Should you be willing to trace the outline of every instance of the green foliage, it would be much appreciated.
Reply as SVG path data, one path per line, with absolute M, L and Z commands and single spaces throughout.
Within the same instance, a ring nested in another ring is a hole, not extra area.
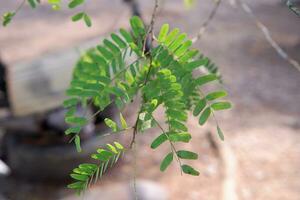
M 107 170 L 108 168 L 113 166 L 118 160 L 125 150 L 123 146 L 119 143 L 118 142 L 114 142 L 114 144 L 107 144 L 106 150 L 102 148 L 98 149 L 96 153 L 92 155 L 92 157 L 95 161 L 98 164 L 91 163 L 87 163 L 81 164 L 76 168 L 75 168 L 70 176 L 74 181 L 74 182 L 68 185 L 68 188 L 76 190 L 78 194 L 79 194 L 85 190 L 93 181 L 97 181 L 99 178 L 101 179 L 103 175 Z
M 78 105 L 86 105 L 87 100 L 99 108 L 100 113 L 110 105 L 114 105 L 121 111 L 127 105 L 131 103 L 136 96 L 141 95 L 141 102 L 135 125 L 133 126 L 134 132 L 143 132 L 157 125 L 161 130 L 161 134 L 152 141 L 151 148 L 156 149 L 167 142 L 170 146 L 171 152 L 167 154 L 161 163 L 160 170 L 165 171 L 175 160 L 179 162 L 182 172 L 189 175 L 198 176 L 199 172 L 189 165 L 181 164 L 185 160 L 194 160 L 199 157 L 196 153 L 185 150 L 176 150 L 175 143 L 189 143 L 192 137 L 186 125 L 189 111 L 199 119 L 199 124 L 204 125 L 212 115 L 214 119 L 216 111 L 227 109 L 231 107 L 230 103 L 221 99 L 227 96 L 227 92 L 223 90 L 214 90 L 205 94 L 201 89 L 207 85 L 215 85 L 221 82 L 220 76 L 217 67 L 206 57 L 200 54 L 198 50 L 192 49 L 192 41 L 188 39 L 186 33 L 181 33 L 177 28 L 170 30 L 168 23 L 162 26 L 158 35 L 155 39 L 155 45 L 148 52 L 144 52 L 145 38 L 148 32 L 143 23 L 137 16 L 130 19 L 131 32 L 121 29 L 116 33 L 112 33 L 109 38 L 105 38 L 102 43 L 87 51 L 80 59 L 76 65 L 70 87 L 66 93 L 69 97 L 63 104 L 68 110 L 65 120 L 73 126 L 66 130 L 66 134 L 75 137 L 75 145 L 80 151 L 79 138 L 80 131 L 89 121 L 86 116 L 76 116 Z M 100 177 L 104 173 L 109 159 L 115 160 L 113 156 L 121 153 L 117 146 L 107 145 L 108 150 L 99 150 L 92 157 L 101 161 L 101 165 L 94 167 L 89 166 L 89 173 L 83 173 L 84 176 L 72 175 L 77 181 L 70 188 L 82 190 L 86 188 L 91 176 L 100 168 Z M 128 126 L 124 116 L 120 113 L 120 123 L 106 117 L 104 121 L 113 133 L 127 130 Z M 168 127 L 165 131 L 153 116 L 153 112 L 160 106 L 164 107 L 165 121 Z M 81 20 L 85 16 L 84 12 L 73 16 L 73 21 Z M 217 121 L 218 136 L 224 141 L 224 136 Z M 195 76 L 194 72 L 199 69 L 204 69 L 205 73 Z M 134 60 L 128 64 L 127 60 Z M 82 168 L 78 167 L 75 172 Z
M 3 14 L 2 19 L 2 24 L 3 26 L 7 26 L 11 21 L 14 16 L 15 16 L 15 12 L 7 12 Z

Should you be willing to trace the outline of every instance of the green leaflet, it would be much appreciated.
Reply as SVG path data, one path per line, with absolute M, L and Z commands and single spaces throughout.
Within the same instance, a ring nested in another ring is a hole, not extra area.
M 164 42 L 168 33 L 169 29 L 169 24 L 164 24 L 161 28 L 160 32 L 158 36 L 158 41 L 160 42 Z
M 190 166 L 188 165 L 182 165 L 181 167 L 183 172 L 186 174 L 192 175 L 195 176 L 199 176 L 200 173 L 196 170 Z
M 85 13 L 83 17 L 85 24 L 89 27 L 93 26 L 92 25 L 92 22 L 89 16 Z
M 207 121 L 211 114 L 211 108 L 209 107 L 207 107 L 200 116 L 199 120 L 199 124 L 202 125 L 204 125 L 206 121 Z
M 211 104 L 211 108 L 217 111 L 217 110 L 221 110 L 230 109 L 231 107 L 231 103 L 229 102 L 218 102 Z
M 126 48 L 127 46 L 125 42 L 117 35 L 113 33 L 112 32 L 111 36 L 114 42 L 121 48 Z
M 144 25 L 142 21 L 139 17 L 135 16 L 130 19 L 130 23 L 132 28 L 133 34 L 136 35 L 134 36 L 138 38 L 139 36 L 144 37 L 146 33 Z
M 206 100 L 205 99 L 201 99 L 197 104 L 195 108 L 194 109 L 193 114 L 194 116 L 198 116 L 203 109 L 205 108 L 206 104 Z
M 168 154 L 167 155 L 163 160 L 161 163 L 160 167 L 160 171 L 162 171 L 162 172 L 166 170 L 166 168 L 170 165 L 173 160 L 173 154 L 172 152 Z
M 104 121 L 107 126 L 112 129 L 113 132 L 117 132 L 119 129 L 117 125 L 117 123 L 112 120 L 108 118 L 105 118 Z
M 210 93 L 206 96 L 206 98 L 208 101 L 212 101 L 219 98 L 224 97 L 228 96 L 227 95 L 227 92 L 222 90 L 223 91 L 218 91 Z
M 68 5 L 68 7 L 72 9 L 84 3 L 85 0 L 71 0 Z
M 32 8 L 36 8 L 37 4 L 40 3 L 38 0 L 27 0 L 29 4 Z
M 76 98 L 72 98 L 68 99 L 63 102 L 63 106 L 66 108 L 70 107 L 75 106 L 77 105 L 79 100 Z
M 224 135 L 220 127 L 219 126 L 218 124 L 217 127 L 217 132 L 219 137 L 223 142 L 224 140 Z
M 72 127 L 68 128 L 65 132 L 66 135 L 68 135 L 72 133 L 74 134 L 78 134 L 81 130 L 81 127 L 79 126 L 75 126 L 77 127 Z
M 81 13 L 78 13 L 73 16 L 72 17 L 72 21 L 74 21 L 75 22 L 80 20 L 84 17 L 85 13 L 83 12 L 79 12 Z
M 190 134 L 186 132 L 181 132 L 183 133 L 174 133 L 169 135 L 169 137 L 170 141 L 175 142 L 183 142 L 188 143 L 190 141 L 191 137 L 191 135 Z
M 208 75 L 202 76 L 196 79 L 195 82 L 198 86 L 201 86 L 207 83 L 214 81 L 218 79 L 216 75 L 212 74 L 210 74 Z
M 186 159 L 190 159 L 194 160 L 198 159 L 198 155 L 196 153 L 184 150 L 179 150 L 181 151 L 177 151 L 177 154 L 179 158 Z
M 123 116 L 121 112 L 120 115 L 120 120 L 122 128 L 122 129 L 126 129 L 128 127 L 126 121 Z
M 74 140 L 75 142 L 77 152 L 81 152 L 82 151 L 80 141 L 80 137 L 77 135 L 76 135 Z
M 155 149 L 167 140 L 168 138 L 166 134 L 167 133 L 164 133 L 159 136 L 152 142 L 151 147 L 153 149 Z
M 75 124 L 81 126 L 83 126 L 87 124 L 88 122 L 89 121 L 85 118 L 83 117 L 69 116 L 71 117 L 67 117 L 66 116 L 65 121 L 70 124 Z

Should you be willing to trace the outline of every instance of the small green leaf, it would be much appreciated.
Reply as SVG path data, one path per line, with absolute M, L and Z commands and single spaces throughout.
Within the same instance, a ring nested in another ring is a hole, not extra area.
M 219 98 L 227 96 L 227 92 L 225 91 L 218 91 L 210 93 L 206 96 L 206 98 L 208 101 L 212 101 Z
M 158 36 L 158 41 L 160 42 L 164 42 L 168 33 L 169 29 L 169 24 L 164 24 L 161 28 L 160 32 Z
M 78 99 L 76 98 L 70 98 L 72 99 L 68 99 L 63 102 L 63 106 L 66 108 L 73 107 L 71 106 L 76 106 L 78 103 Z
M 72 17 L 72 21 L 75 22 L 80 20 L 84 17 L 85 13 L 81 12 L 79 13 L 78 13 L 73 16 Z
M 107 144 L 107 149 L 109 149 L 112 153 L 117 154 L 118 152 L 116 148 L 110 144 Z
M 112 32 L 111 36 L 115 43 L 121 48 L 125 48 L 128 46 L 126 44 L 117 34 L 113 33 Z
M 79 126 L 75 127 L 72 127 L 68 128 L 65 132 L 66 135 L 68 135 L 72 133 L 74 134 L 78 134 L 81 130 L 81 127 Z
M 199 120 L 199 124 L 202 125 L 204 125 L 206 121 L 207 121 L 210 116 L 211 112 L 211 108 L 209 107 L 207 107 L 200 116 Z
M 220 127 L 218 125 L 217 127 L 217 132 L 219 137 L 223 142 L 224 140 L 224 135 Z
M 76 181 L 78 182 L 75 182 L 71 184 L 70 183 L 67 187 L 70 189 L 83 189 L 85 183 L 81 181 Z
M 188 143 L 190 141 L 191 137 L 191 135 L 190 134 L 186 132 L 181 132 L 183 133 L 175 133 L 169 134 L 169 137 L 170 141 L 175 142 L 183 142 Z
M 123 116 L 121 112 L 120 115 L 120 120 L 122 128 L 122 129 L 126 129 L 128 127 L 126 121 Z
M 112 129 L 113 132 L 117 132 L 118 130 L 118 128 L 117 123 L 112 120 L 108 118 L 105 118 L 104 121 L 107 126 Z
M 114 142 L 115 146 L 120 150 L 124 150 L 124 147 L 119 143 L 118 142 Z
M 88 122 L 89 121 L 85 118 L 83 117 L 69 116 L 71 117 L 66 117 L 65 120 L 67 123 L 72 124 L 76 124 L 80 126 L 83 126 L 87 124 Z
M 195 83 L 199 86 L 201 86 L 205 84 L 213 81 L 218 80 L 217 76 L 213 74 L 208 74 L 210 75 L 205 75 L 200 77 L 195 80 Z
M 190 159 L 194 160 L 198 159 L 198 155 L 196 153 L 189 151 L 184 150 L 181 150 L 177 151 L 177 154 L 179 158 L 186 159 Z
M 92 26 L 92 22 L 90 18 L 87 14 L 84 14 L 83 18 L 85 23 L 88 27 L 91 27 Z
M 7 26 L 11 21 L 14 16 L 15 16 L 15 12 L 7 12 L 3 14 L 2 19 L 2 24 L 3 26 Z
M 154 149 L 155 149 L 163 143 L 168 139 L 167 135 L 164 133 L 160 135 L 155 139 L 154 139 L 151 145 L 151 148 Z
M 211 106 L 211 108 L 217 111 L 217 110 L 221 110 L 230 109 L 232 107 L 230 102 L 215 102 L 217 103 L 213 103 Z
M 32 8 L 36 8 L 36 3 L 38 3 L 34 0 L 28 0 L 28 2 Z
M 194 109 L 193 114 L 194 116 L 198 116 L 203 109 L 205 108 L 206 104 L 206 100 L 205 99 L 201 99 L 197 104 L 195 108 Z
M 74 142 L 75 140 L 75 144 L 77 152 L 81 152 L 82 151 L 80 141 L 80 137 L 77 135 L 76 134 L 75 138 Z
M 133 39 L 130 33 L 129 33 L 124 29 L 120 29 L 120 32 L 121 34 L 128 43 L 132 43 L 133 41 Z
M 196 170 L 190 166 L 188 165 L 182 165 L 181 167 L 184 173 L 187 174 L 195 176 L 199 176 L 200 173 Z
M 162 172 L 166 170 L 166 168 L 170 165 L 173 160 L 173 154 L 172 152 L 170 153 L 165 157 L 161 163 L 160 167 L 160 171 L 162 171 Z
M 172 121 L 169 121 L 169 123 L 173 130 L 174 129 L 182 131 L 187 131 L 188 130 L 186 126 L 182 123 L 174 120 L 170 120 Z
M 207 58 L 203 58 L 198 60 L 190 62 L 186 65 L 186 68 L 190 70 L 191 71 L 198 67 L 205 65 L 208 63 L 208 59 Z
M 133 16 L 130 20 L 130 22 L 132 29 L 133 33 L 135 36 L 136 37 L 140 37 L 138 36 L 144 37 L 146 33 L 144 25 L 142 20 L 137 16 Z
M 85 0 L 71 0 L 71 1 L 68 6 L 70 6 L 68 7 L 72 9 L 84 3 Z
M 71 176 L 71 177 L 76 180 L 81 181 L 85 181 L 89 178 L 87 175 L 77 174 L 73 174 L 75 173 L 69 175 Z

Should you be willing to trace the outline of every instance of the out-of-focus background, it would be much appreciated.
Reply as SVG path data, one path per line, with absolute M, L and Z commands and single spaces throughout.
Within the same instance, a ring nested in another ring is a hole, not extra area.
M 215 128 L 212 121 L 204 127 L 199 126 L 196 118 L 191 117 L 188 123 L 193 136 L 191 144 L 177 146 L 199 152 L 199 160 L 193 161 L 193 165 L 202 172 L 199 177 L 181 176 L 176 164 L 172 165 L 164 174 L 159 171 L 159 163 L 167 152 L 167 147 L 155 152 L 149 146 L 151 139 L 160 133 L 157 129 L 138 136 L 138 149 L 136 174 L 138 178 L 138 190 L 141 194 L 141 199 L 204 200 L 230 200 L 300 200 L 300 72 L 279 56 L 269 44 L 253 20 L 241 8 L 229 3 L 234 1 L 224 0 L 215 17 L 202 37 L 195 45 L 204 54 L 208 56 L 219 66 L 224 82 L 224 86 L 230 93 L 229 97 L 235 106 L 232 110 L 221 112 L 217 116 L 225 134 L 225 142 L 220 144 L 210 137 L 209 132 Z M 65 141 L 53 139 L 63 126 L 58 121 L 61 117 L 60 110 L 50 105 L 47 110 L 34 115 L 27 113 L 26 101 L 40 98 L 49 85 L 47 77 L 55 74 L 59 81 L 64 78 L 58 66 L 73 65 L 83 49 L 100 43 L 102 38 L 120 27 L 129 28 L 128 20 L 131 14 L 130 8 L 122 0 L 103 0 L 95 1 L 89 0 L 82 9 L 91 15 L 94 25 L 89 29 L 81 22 L 71 22 L 70 17 L 75 12 L 64 8 L 60 11 L 54 12 L 48 4 L 43 4 L 33 11 L 28 5 L 22 9 L 7 28 L 0 27 L 0 58 L 6 69 L 6 87 L 17 90 L 10 93 L 10 101 L 2 104 L 18 107 L 24 115 L 15 119 L 7 110 L 1 111 L 0 159 L 12 166 L 10 175 L 0 175 L 0 200 L 62 200 L 81 199 L 65 188 L 67 179 L 58 180 L 55 176 L 65 177 L 67 165 L 72 165 L 77 158 L 74 152 L 57 145 Z M 300 62 L 300 18 L 290 11 L 282 0 L 245 0 L 253 10 L 258 19 L 268 27 L 274 39 L 291 57 Z M 201 25 L 206 19 L 214 5 L 213 1 L 205 0 L 198 0 L 191 9 L 185 9 L 182 0 L 165 0 L 161 5 L 157 16 L 156 27 L 166 22 L 187 32 L 191 37 L 196 35 Z M 133 174 L 133 154 L 129 151 L 114 168 L 107 173 L 103 179 L 86 192 L 84 199 L 90 200 L 99 199 L 111 200 L 120 199 L 134 199 L 130 185 Z M 149 23 L 154 1 L 139 0 L 140 10 L 145 23 Z M 20 2 L 16 1 L 2 0 L 0 4 L 0 13 L 15 9 Z M 32 98 L 22 88 L 22 81 L 32 78 L 30 89 L 36 97 Z M 84 151 L 110 140 L 98 138 L 84 146 Z M 126 109 L 126 117 L 133 120 L 135 116 L 136 106 L 131 106 Z M 130 140 L 131 132 L 120 137 L 125 144 Z M 31 136 L 40 131 L 47 132 L 48 136 Z M 45 103 L 43 99 L 35 103 L 35 108 L 41 107 Z M 7 172 L 5 165 L 0 163 L 2 172 Z M 60 88 L 59 82 L 55 82 L 51 87 Z M 49 66 L 56 70 L 45 69 Z

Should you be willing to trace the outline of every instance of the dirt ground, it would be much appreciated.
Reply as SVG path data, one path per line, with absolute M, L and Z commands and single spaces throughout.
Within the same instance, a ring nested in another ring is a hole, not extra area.
M 230 99 L 235 107 L 230 111 L 221 113 L 217 116 L 226 135 L 226 144 L 231 147 L 237 160 L 237 192 L 240 200 L 300 200 L 300 72 L 279 57 L 266 41 L 261 32 L 256 27 L 253 21 L 240 9 L 231 7 L 228 2 L 224 1 L 216 17 L 201 40 L 195 44 L 220 67 L 226 87 L 230 94 Z M 51 51 L 66 48 L 107 33 L 122 26 L 128 26 L 127 21 L 129 14 L 127 7 L 121 4 L 119 0 L 102 0 L 96 5 L 88 5 L 84 8 L 89 12 L 94 20 L 94 25 L 90 30 L 80 23 L 73 23 L 69 21 L 70 11 L 53 13 L 45 5 L 34 12 L 27 8 L 19 14 L 8 28 L 0 28 L 0 53 L 5 62 L 12 65 L 23 60 L 29 60 Z M 201 171 L 201 175 L 197 177 L 181 176 L 175 163 L 166 173 L 159 172 L 158 166 L 167 149 L 163 152 L 153 151 L 149 148 L 150 139 L 159 133 L 155 132 L 139 136 L 138 170 L 137 174 L 139 178 L 150 179 L 162 184 L 169 191 L 171 200 L 193 199 L 217 200 L 221 199 L 222 173 L 222 166 L 218 156 L 211 147 L 206 137 L 207 130 L 211 130 L 213 126 L 213 121 L 203 128 L 197 125 L 197 120 L 191 117 L 189 121 L 190 130 L 193 135 L 192 144 L 179 146 L 199 152 L 200 159 L 192 164 Z M 280 0 L 247 0 L 260 19 L 270 30 L 275 40 L 294 58 L 300 62 L 300 20 L 283 5 Z M 157 19 L 157 26 L 165 22 L 170 23 L 172 27 L 179 27 L 193 37 L 213 6 L 205 0 L 199 0 L 195 8 L 191 10 L 182 9 L 182 0 L 168 0 L 165 4 Z M 7 189 L 3 192 L 11 199 L 60 199 L 67 194 L 64 190 L 54 190 L 52 186 L 34 186 L 14 180 L 9 180 L 17 184 L 18 190 Z M 129 182 L 132 175 L 132 157 L 129 153 L 117 167 L 96 186 L 91 190 L 109 190 L 114 191 L 111 186 L 117 183 Z M 144 17 L 148 21 L 152 8 L 152 1 L 145 0 L 141 2 Z M 14 8 L 17 4 L 7 0 L 0 4 L 0 12 Z M 127 116 L 133 117 L 133 109 L 128 109 Z M 45 196 L 45 191 L 50 191 L 51 195 Z

